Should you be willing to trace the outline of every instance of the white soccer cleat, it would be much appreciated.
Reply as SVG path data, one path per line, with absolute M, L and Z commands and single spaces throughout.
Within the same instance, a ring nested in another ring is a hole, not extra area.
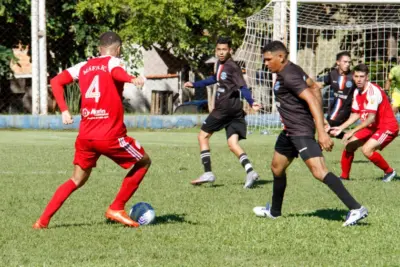
M 251 188 L 254 184 L 259 178 L 259 176 L 254 170 L 250 172 L 246 175 L 246 180 L 243 188 Z
M 192 186 L 193 185 L 200 185 L 204 183 L 213 183 L 215 180 L 216 179 L 214 174 L 211 172 L 204 172 L 198 179 L 191 181 Z
M 343 226 L 350 226 L 354 225 L 359 221 L 362 219 L 366 218 L 368 215 L 368 211 L 366 207 L 362 206 L 358 209 L 354 209 L 349 211 L 346 217 L 346 221 L 343 224 Z
M 395 178 L 397 174 L 395 170 L 394 170 L 390 173 L 385 174 L 382 180 L 384 182 L 390 182 Z
M 270 205 L 268 202 L 267 205 L 265 207 L 261 206 L 258 206 L 253 208 L 253 212 L 254 212 L 256 216 L 261 217 L 267 217 L 273 219 L 277 219 L 278 217 L 273 216 L 270 211 Z

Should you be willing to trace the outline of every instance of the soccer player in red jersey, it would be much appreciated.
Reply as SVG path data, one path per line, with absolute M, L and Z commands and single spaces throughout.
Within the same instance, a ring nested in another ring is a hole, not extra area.
M 143 77 L 136 78 L 127 74 L 120 59 L 121 39 L 116 33 L 107 32 L 101 35 L 99 48 L 100 56 L 78 64 L 62 72 L 51 80 L 53 93 L 62 113 L 62 120 L 64 124 L 73 124 L 73 119 L 69 111 L 64 98 L 64 85 L 71 83 L 75 80 L 79 80 L 81 95 L 81 119 L 79 133 L 75 143 L 74 170 L 72 176 L 58 188 L 42 214 L 32 227 L 36 229 L 47 228 L 51 218 L 74 191 L 85 184 L 90 175 L 92 168 L 96 167 L 96 162 L 101 155 L 108 157 L 123 168 L 127 169 L 131 168 L 123 180 L 121 188 L 116 197 L 105 213 L 107 219 L 118 222 L 130 227 L 136 227 L 140 225 L 131 219 L 124 210 L 125 205 L 137 189 L 150 166 L 151 162 L 143 147 L 134 139 L 128 136 L 123 120 L 124 110 L 122 102 L 123 83 L 131 82 L 137 86 L 143 85 L 144 81 Z
M 395 117 L 388 99 L 383 90 L 378 86 L 368 81 L 368 75 L 369 71 L 367 65 L 360 64 L 353 69 L 353 78 L 358 88 L 354 92 L 351 115 L 348 120 L 339 126 L 334 128 L 334 134 L 338 135 L 345 129 L 360 119 L 361 123 L 344 135 L 343 140 L 346 149 L 343 152 L 341 161 L 342 173 L 341 178 L 347 180 L 349 176 L 352 162 L 354 158 L 354 152 L 360 147 L 362 147 L 362 153 L 372 162 L 378 167 L 384 171 L 383 182 L 390 182 L 396 175 L 395 171 L 377 151 L 383 149 L 397 137 L 399 129 L 398 123 Z

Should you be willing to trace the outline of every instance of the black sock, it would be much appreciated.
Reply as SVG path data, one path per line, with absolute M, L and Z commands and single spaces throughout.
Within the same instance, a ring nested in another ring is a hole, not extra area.
M 344 186 L 342 182 L 337 176 L 330 172 L 324 177 L 323 183 L 324 182 L 339 198 L 350 210 L 355 209 L 359 209 L 361 206 L 352 196 Z
M 286 184 L 287 184 L 286 173 L 281 176 L 282 177 L 273 176 L 273 193 L 272 198 L 271 215 L 276 217 L 281 215 L 282 206 Z
M 253 171 L 253 168 L 248 158 L 246 153 L 244 153 L 239 156 L 239 160 L 241 164 L 244 168 L 247 174 L 248 173 L 250 172 Z
M 202 152 L 201 150 L 201 155 L 200 155 L 202 163 L 204 167 L 204 171 L 207 172 L 211 172 L 211 160 L 210 155 L 211 157 L 210 150 L 203 150 Z

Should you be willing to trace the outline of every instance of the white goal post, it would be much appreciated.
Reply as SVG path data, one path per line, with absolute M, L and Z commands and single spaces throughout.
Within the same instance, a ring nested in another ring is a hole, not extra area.
M 260 130 L 279 129 L 281 125 L 273 103 L 272 87 L 274 76 L 263 67 L 261 49 L 267 43 L 273 40 L 280 40 L 288 46 L 290 60 L 299 65 L 314 79 L 320 79 L 334 66 L 336 54 L 342 51 L 351 52 L 353 65 L 363 62 L 370 67 L 370 79 L 383 87 L 388 72 L 394 61 L 399 59 L 400 39 L 400 0 L 383 0 L 379 1 L 363 0 L 348 0 L 344 1 L 334 0 L 273 0 L 264 8 L 247 19 L 246 33 L 242 44 L 235 57 L 246 70 L 247 81 L 255 99 L 266 107 L 262 112 L 248 116 L 248 123 L 251 130 Z M 324 112 L 328 109 L 332 96 L 328 88 L 324 95 Z

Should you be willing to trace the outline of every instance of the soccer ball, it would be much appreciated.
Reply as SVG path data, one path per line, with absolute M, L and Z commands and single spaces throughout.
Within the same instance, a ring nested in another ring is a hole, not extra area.
M 155 220 L 155 212 L 153 208 L 149 203 L 143 202 L 139 202 L 132 206 L 130 210 L 129 215 L 131 219 L 137 222 L 141 225 L 147 225 L 153 223 Z

